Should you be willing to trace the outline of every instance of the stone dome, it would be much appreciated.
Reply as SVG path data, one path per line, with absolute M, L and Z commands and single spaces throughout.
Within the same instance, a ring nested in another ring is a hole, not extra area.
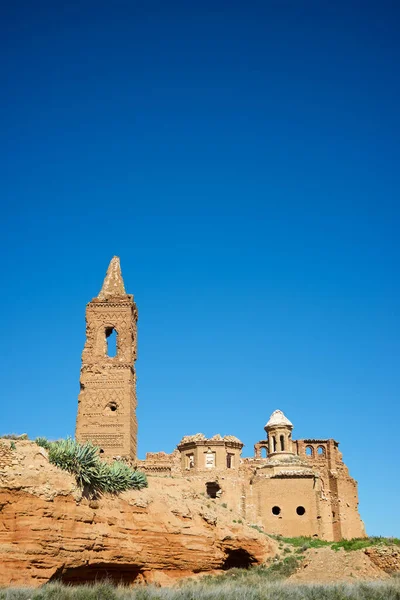
M 265 429 L 275 426 L 286 426 L 293 427 L 293 425 L 287 418 L 281 410 L 275 410 L 271 415 L 269 420 L 265 426 Z

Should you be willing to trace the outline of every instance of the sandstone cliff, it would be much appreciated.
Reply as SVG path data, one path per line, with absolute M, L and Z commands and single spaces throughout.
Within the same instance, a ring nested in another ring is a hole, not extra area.
M 93 581 L 106 576 L 118 582 L 151 581 L 165 583 L 179 577 L 212 570 L 260 563 L 277 553 L 276 542 L 245 525 L 232 523 L 236 514 L 196 492 L 185 479 L 161 478 L 149 478 L 149 488 L 138 492 L 126 492 L 117 497 L 107 496 L 93 502 L 83 498 L 72 476 L 48 463 L 46 451 L 30 441 L 17 441 L 13 450 L 9 441 L 0 439 L 0 585 L 39 585 L 56 578 L 69 583 Z

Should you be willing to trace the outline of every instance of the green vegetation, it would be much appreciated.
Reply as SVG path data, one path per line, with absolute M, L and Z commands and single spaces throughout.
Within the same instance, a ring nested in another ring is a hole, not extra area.
M 348 551 L 356 550 L 368 547 L 370 546 L 383 545 L 387 546 L 392 545 L 400 545 L 400 538 L 369 537 L 368 538 L 364 538 L 348 540 L 343 540 L 331 544 L 332 549 L 337 550 L 341 548 Z
M 275 539 L 280 542 L 291 545 L 297 548 L 297 552 L 302 552 L 310 548 L 319 548 L 325 546 L 329 546 L 336 551 L 342 548 L 347 551 L 357 550 L 376 545 L 400 545 L 400 539 L 396 538 L 373 537 L 363 538 L 357 538 L 350 540 L 342 540 L 338 542 L 331 542 L 319 539 L 320 538 L 304 537 L 285 538 L 285 537 L 270 535 Z M 259 531 L 261 530 L 258 526 L 252 526 Z
M 231 578 L 212 583 L 203 578 L 194 582 L 185 582 L 177 588 L 159 588 L 152 586 L 136 586 L 132 588 L 114 587 L 109 583 L 100 583 L 90 586 L 65 586 L 61 584 L 48 584 L 39 589 L 25 588 L 18 588 L 0 589 L 0 600 L 400 600 L 400 581 L 395 579 L 387 581 L 375 582 L 361 582 L 349 584 L 309 585 L 296 585 L 270 581 L 262 575 L 253 579 L 242 579 L 239 574 L 232 574 Z M 258 568 L 248 570 L 252 572 Z
M 120 461 L 109 463 L 101 460 L 99 456 L 99 449 L 89 442 L 81 444 L 71 438 L 50 442 L 44 438 L 37 438 L 36 443 L 48 451 L 50 463 L 74 475 L 78 486 L 88 495 L 94 497 L 104 493 L 117 494 L 128 489 L 141 489 L 148 486 L 145 474 L 135 470 L 125 463 Z
M 0 436 L 0 439 L 15 440 L 28 440 L 28 436 L 25 432 L 24 434 L 5 434 Z
M 199 589 L 205 587 L 216 588 L 226 584 L 234 584 L 238 586 L 246 586 L 251 587 L 269 582 L 281 580 L 286 578 L 295 573 L 299 566 L 301 558 L 292 556 L 287 557 L 283 560 L 274 560 L 271 564 L 265 565 L 253 566 L 248 569 L 232 568 L 221 574 L 215 575 L 204 575 L 201 579 L 196 581 L 190 580 L 181 580 L 180 587 L 186 588 L 189 586 Z

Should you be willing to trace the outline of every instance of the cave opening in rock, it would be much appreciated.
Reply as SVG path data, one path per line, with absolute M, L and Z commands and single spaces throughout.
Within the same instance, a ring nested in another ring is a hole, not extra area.
M 233 568 L 238 568 L 247 569 L 255 563 L 257 562 L 255 558 L 245 550 L 241 548 L 237 549 L 227 550 L 225 560 L 222 566 L 222 570 L 227 570 Z
M 64 584 L 73 585 L 94 584 L 92 583 L 107 582 L 116 585 L 130 585 L 136 582 L 138 578 L 141 579 L 142 572 L 141 568 L 136 565 L 130 564 L 106 563 L 97 563 L 78 567 L 62 567 L 50 578 L 49 582 L 60 582 Z

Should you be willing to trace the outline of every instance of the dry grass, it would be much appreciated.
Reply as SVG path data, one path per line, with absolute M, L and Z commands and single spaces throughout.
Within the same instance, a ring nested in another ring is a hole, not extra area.
M 239 581 L 234 578 L 212 582 L 208 581 L 187 582 L 177 588 L 159 588 L 151 586 L 138 586 L 131 588 L 115 587 L 107 583 L 93 585 L 72 587 L 59 584 L 48 584 L 39 589 L 19 588 L 0 589 L 0 600 L 400 600 L 400 579 L 394 578 L 388 581 L 374 582 L 359 582 L 350 584 L 310 585 L 292 585 L 288 583 L 269 581 L 261 576 L 255 581 L 254 576 L 251 582 L 245 583 L 245 578 Z

